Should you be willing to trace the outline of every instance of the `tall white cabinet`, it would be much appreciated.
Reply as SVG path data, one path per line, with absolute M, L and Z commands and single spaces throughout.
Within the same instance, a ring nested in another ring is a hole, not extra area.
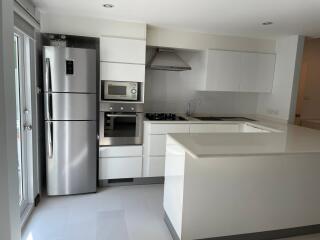
M 146 48 L 146 39 L 140 39 L 117 37 L 109 37 L 105 36 L 100 38 L 100 81 L 115 81 L 138 82 L 139 86 L 139 102 L 144 103 L 145 62 Z M 142 145 L 134 145 L 130 146 L 100 146 L 99 151 L 99 181 L 114 179 L 131 178 L 137 178 L 142 177 Z
M 115 81 L 138 82 L 140 85 L 139 102 L 144 103 L 144 93 L 145 71 L 146 47 L 146 39 L 138 39 L 118 37 L 109 37 L 105 36 L 100 38 L 100 80 Z
M 204 81 L 200 90 L 205 91 L 215 91 L 238 92 L 272 92 L 275 67 L 276 55 L 269 53 L 247 52 L 220 50 L 207 50 L 207 68 Z

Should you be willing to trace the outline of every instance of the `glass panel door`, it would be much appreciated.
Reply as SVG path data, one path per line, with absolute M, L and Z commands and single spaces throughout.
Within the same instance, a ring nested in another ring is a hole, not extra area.
M 29 200 L 29 188 L 28 163 L 32 160 L 30 156 L 30 150 L 32 151 L 30 147 L 30 136 L 32 128 L 30 122 L 30 110 L 31 97 L 30 93 L 31 89 L 28 81 L 30 80 L 26 66 L 30 67 L 28 63 L 26 56 L 30 57 L 30 53 L 27 52 L 28 48 L 26 48 L 25 43 L 26 40 L 24 35 L 18 32 L 15 32 L 14 37 L 14 49 L 15 75 L 16 109 L 16 118 L 17 140 L 17 151 L 19 186 L 19 197 L 20 211 L 22 215 L 28 204 Z

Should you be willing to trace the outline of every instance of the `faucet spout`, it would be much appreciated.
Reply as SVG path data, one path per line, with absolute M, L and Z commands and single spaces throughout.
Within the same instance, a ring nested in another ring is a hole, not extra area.
M 190 117 L 191 115 L 191 101 L 189 101 L 187 105 L 186 116 Z

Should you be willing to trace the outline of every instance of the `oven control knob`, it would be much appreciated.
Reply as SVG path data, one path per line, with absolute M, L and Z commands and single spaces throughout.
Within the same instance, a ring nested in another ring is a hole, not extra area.
M 133 111 L 136 109 L 133 107 L 130 109 Z
M 114 108 L 112 107 L 108 108 L 111 110 Z
M 136 89 L 132 89 L 131 92 L 132 94 L 136 94 L 137 90 Z
M 122 107 L 119 108 L 122 110 L 124 110 L 124 108 Z

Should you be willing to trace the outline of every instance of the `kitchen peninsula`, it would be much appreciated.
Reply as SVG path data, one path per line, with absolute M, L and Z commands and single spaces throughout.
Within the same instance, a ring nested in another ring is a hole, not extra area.
M 188 240 L 195 239 L 256 239 L 273 239 L 316 232 L 320 232 L 320 190 L 319 186 L 320 178 L 320 131 L 289 125 L 283 125 L 281 131 L 265 133 L 177 133 L 167 134 L 164 197 L 165 220 L 174 239 Z

